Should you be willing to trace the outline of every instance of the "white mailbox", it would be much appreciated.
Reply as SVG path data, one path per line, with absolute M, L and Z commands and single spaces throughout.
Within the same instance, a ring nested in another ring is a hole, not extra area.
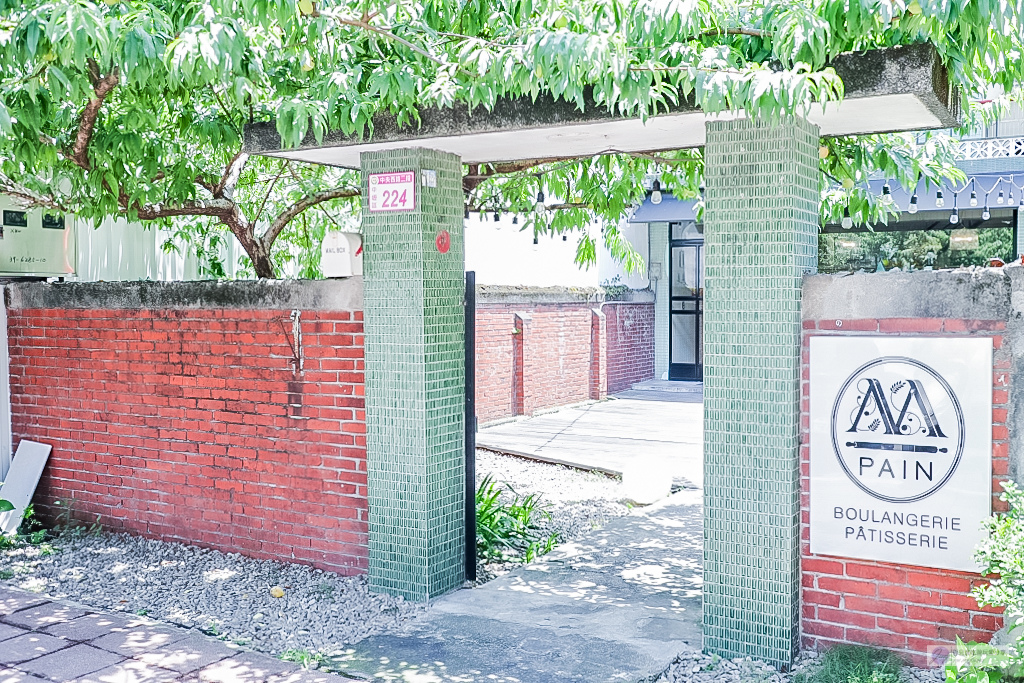
M 328 231 L 323 240 L 321 250 L 321 269 L 325 278 L 349 277 L 356 275 L 362 275 L 362 243 L 361 236 L 357 234 L 334 231 Z

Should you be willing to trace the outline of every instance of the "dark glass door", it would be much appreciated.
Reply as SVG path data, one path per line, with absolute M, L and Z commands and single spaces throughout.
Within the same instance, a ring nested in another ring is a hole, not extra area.
M 670 268 L 671 276 L 670 305 L 670 321 L 669 378 L 673 380 L 703 381 L 703 292 L 704 272 L 702 240 L 673 240 L 671 244 Z

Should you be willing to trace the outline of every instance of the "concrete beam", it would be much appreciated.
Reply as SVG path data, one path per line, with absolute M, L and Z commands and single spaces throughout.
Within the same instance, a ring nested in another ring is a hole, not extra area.
M 480 107 L 472 110 L 461 104 L 449 109 L 427 108 L 420 111 L 420 126 L 399 126 L 394 115 L 384 114 L 375 117 L 372 137 L 331 132 L 318 144 L 311 133 L 297 149 L 284 149 L 273 122 L 246 125 L 245 150 L 251 153 L 349 168 L 359 168 L 359 153 L 420 146 L 456 154 L 467 164 L 560 157 L 566 158 L 587 157 L 608 152 L 646 152 L 701 147 L 705 142 L 705 121 L 743 117 L 742 111 L 709 116 L 689 100 L 643 122 L 638 117 L 621 117 L 590 100 L 582 112 L 575 104 L 543 95 L 535 101 L 525 98 L 500 100 L 490 112 Z M 958 99 L 950 89 L 947 74 L 932 46 L 923 44 L 841 55 L 832 64 L 846 86 L 844 101 L 826 108 L 816 106 L 808 118 L 825 137 L 949 127 L 958 124 Z

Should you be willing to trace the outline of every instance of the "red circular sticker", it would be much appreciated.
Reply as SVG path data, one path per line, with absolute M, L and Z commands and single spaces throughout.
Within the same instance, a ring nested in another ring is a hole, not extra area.
M 437 234 L 435 242 L 437 250 L 441 253 L 444 254 L 449 251 L 451 244 L 451 238 L 449 232 L 446 230 L 442 230 Z

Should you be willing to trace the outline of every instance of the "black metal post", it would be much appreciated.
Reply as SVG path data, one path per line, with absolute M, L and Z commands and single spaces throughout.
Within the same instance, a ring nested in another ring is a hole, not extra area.
M 467 580 L 475 581 L 477 577 L 477 564 L 476 515 L 475 504 L 476 482 L 475 470 L 476 466 L 476 438 L 477 422 L 475 408 L 475 378 L 476 354 L 475 331 L 476 293 L 475 270 L 466 272 L 465 313 L 465 489 L 466 493 L 465 520 L 465 571 Z

